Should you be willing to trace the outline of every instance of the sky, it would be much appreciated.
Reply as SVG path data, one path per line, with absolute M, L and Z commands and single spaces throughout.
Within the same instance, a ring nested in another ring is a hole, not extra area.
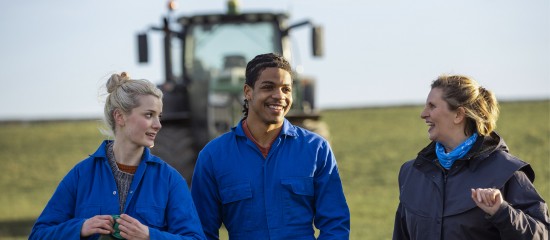
M 240 11 L 256 10 L 281 11 L 290 14 L 290 24 L 308 19 L 324 28 L 325 45 L 324 58 L 312 58 L 307 28 L 297 31 L 292 41 L 297 50 L 292 65 L 302 67 L 304 74 L 316 78 L 317 104 L 320 109 L 418 104 L 424 103 L 432 81 L 442 74 L 463 74 L 474 78 L 484 87 L 494 92 L 500 101 L 513 100 L 550 99 L 550 0 L 466 0 L 460 1 L 418 0 L 414 1 L 398 0 L 375 1 L 371 0 L 240 0 Z M 0 1 L 0 83 L 3 90 L 1 96 L 0 120 L 58 119 L 102 117 L 104 98 L 102 88 L 110 74 L 126 71 L 134 78 L 144 78 L 160 84 L 163 76 L 161 34 L 149 33 L 149 64 L 138 64 L 137 58 L 136 34 L 154 26 L 160 26 L 162 17 L 167 13 L 167 0 L 50 0 L 46 1 L 28 0 L 24 1 Z M 172 14 L 176 16 L 200 13 L 225 11 L 225 0 L 177 0 L 178 8 Z

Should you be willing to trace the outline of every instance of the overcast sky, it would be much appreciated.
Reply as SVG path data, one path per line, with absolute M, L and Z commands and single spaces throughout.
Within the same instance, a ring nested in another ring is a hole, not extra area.
M 311 58 L 308 29 L 298 31 L 292 41 L 300 51 L 292 64 L 303 66 L 304 73 L 317 78 L 317 103 L 322 108 L 371 106 L 376 105 L 423 104 L 428 93 L 431 81 L 441 74 L 464 74 L 473 77 L 503 100 L 550 98 L 550 1 L 546 0 L 475 0 L 453 1 L 427 0 L 408 1 L 306 0 L 240 0 L 242 10 L 279 10 L 290 14 L 292 23 L 307 19 L 323 26 L 325 31 L 325 56 L 320 59 Z M 0 1 L 0 80 L 4 90 L 0 97 L 4 105 L 0 110 L 0 119 L 25 119 L 101 117 L 103 104 L 100 89 L 110 74 L 127 70 L 133 78 L 144 78 L 160 84 L 163 78 L 161 39 L 159 34 L 150 34 L 150 63 L 143 65 L 137 63 L 135 34 L 154 25 L 160 25 L 162 16 L 167 12 L 166 1 L 96 0 L 73 1 L 69 0 L 28 1 Z M 225 1 L 219 0 L 199 1 L 179 0 L 175 16 L 204 12 L 225 11 Z

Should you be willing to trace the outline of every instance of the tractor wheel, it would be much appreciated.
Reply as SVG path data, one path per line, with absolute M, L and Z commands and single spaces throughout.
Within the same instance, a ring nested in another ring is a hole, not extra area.
M 316 133 L 320 135 L 328 141 L 330 141 L 330 134 L 328 125 L 325 122 L 316 120 L 309 119 L 305 119 L 302 124 L 304 128 Z
M 191 185 L 192 176 L 196 160 L 197 153 L 193 147 L 193 140 L 190 129 L 175 125 L 172 126 L 167 124 L 168 125 L 163 125 L 162 129 L 157 135 L 155 141 L 155 145 L 151 150 L 152 153 L 162 159 L 177 170 L 185 179 L 188 185 Z
M 303 107 L 310 109 L 316 109 L 315 100 L 315 85 L 313 81 L 303 81 L 303 99 L 302 104 L 303 104 L 307 105 Z

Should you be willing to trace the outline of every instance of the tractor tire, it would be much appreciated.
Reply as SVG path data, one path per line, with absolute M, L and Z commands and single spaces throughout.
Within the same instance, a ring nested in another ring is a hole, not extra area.
M 303 121 L 302 126 L 306 129 L 316 133 L 320 135 L 328 141 L 330 142 L 330 134 L 328 125 L 325 122 L 311 119 L 307 119 Z
M 313 81 L 304 81 L 303 84 L 303 96 L 302 103 L 304 108 L 312 110 L 312 109 L 316 109 L 315 98 L 315 85 Z
M 159 157 L 177 170 L 185 179 L 189 187 L 190 186 L 196 161 L 197 153 L 193 146 L 193 137 L 190 129 L 181 126 L 173 125 L 174 126 L 167 125 L 163 125 L 162 130 L 157 134 L 154 147 L 150 149 L 153 154 Z

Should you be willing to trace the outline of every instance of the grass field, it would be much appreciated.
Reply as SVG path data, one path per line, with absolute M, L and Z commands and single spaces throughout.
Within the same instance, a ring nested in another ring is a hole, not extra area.
M 323 118 L 329 126 L 332 146 L 338 162 L 348 203 L 351 211 L 352 239 L 391 239 L 395 209 L 398 203 L 397 174 L 402 163 L 415 157 L 416 153 L 428 143 L 426 125 L 419 117 L 421 106 L 399 107 L 329 110 L 323 111 Z M 0 123 L 0 157 L 2 163 L 0 179 L 0 238 L 5 239 L 10 233 L 10 228 L 15 225 L 34 220 L 40 213 L 61 179 L 73 165 L 93 152 L 103 138 L 97 129 L 101 126 L 99 121 L 69 121 L 63 122 Z M 513 154 L 526 161 L 531 163 L 536 173 L 535 186 L 545 199 L 550 199 L 550 100 L 526 102 L 501 102 L 501 114 L 497 130 L 505 139 Z M 27 239 L 25 234 L 12 239 Z

